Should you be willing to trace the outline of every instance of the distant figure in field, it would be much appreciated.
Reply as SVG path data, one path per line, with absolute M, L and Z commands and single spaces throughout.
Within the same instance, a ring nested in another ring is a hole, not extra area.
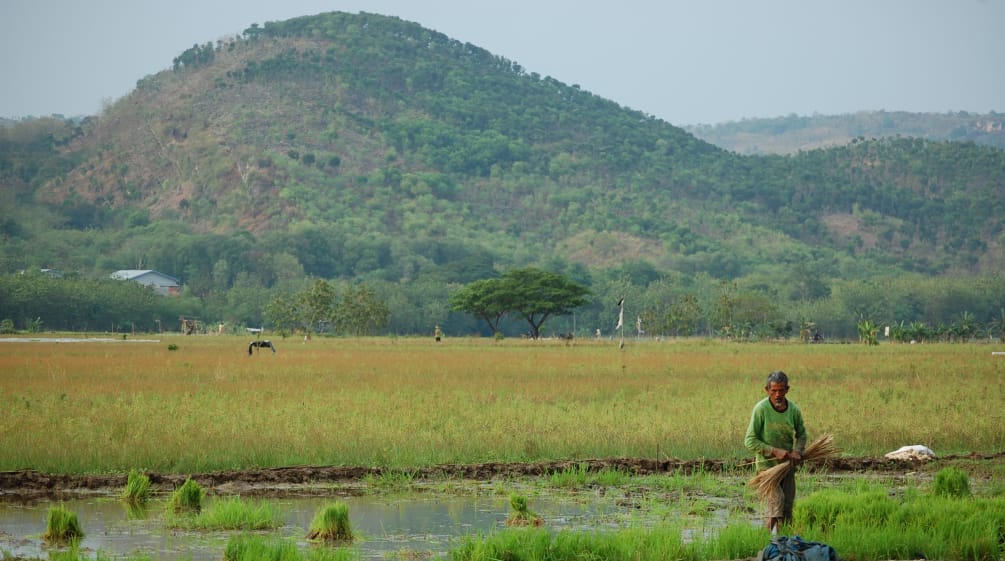
M 437 325 L 435 325 L 434 330 L 434 337 L 436 342 L 440 342 L 443 334 L 441 328 Z
M 248 351 L 249 356 L 253 354 L 253 351 L 257 351 L 261 348 L 267 348 L 271 349 L 274 354 L 276 353 L 275 345 L 269 340 L 263 340 L 261 341 L 253 341 L 249 344 Z

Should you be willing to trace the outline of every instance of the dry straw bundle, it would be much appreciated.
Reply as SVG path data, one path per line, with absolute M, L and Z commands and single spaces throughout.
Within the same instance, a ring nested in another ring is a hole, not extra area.
M 780 492 L 780 483 L 791 470 L 796 468 L 790 461 L 786 461 L 758 473 L 746 484 L 750 487 L 755 488 L 759 498 L 765 500 Z M 804 462 L 821 463 L 838 455 L 840 451 L 834 443 L 832 434 L 825 434 L 807 446 L 802 456 Z

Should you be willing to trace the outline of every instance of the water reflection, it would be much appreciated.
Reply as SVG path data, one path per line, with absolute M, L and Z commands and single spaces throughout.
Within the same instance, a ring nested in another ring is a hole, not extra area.
M 369 496 L 337 497 L 348 505 L 353 530 L 360 538 L 351 547 L 357 548 L 362 559 L 385 559 L 407 551 L 410 556 L 444 556 L 458 537 L 501 530 L 510 508 L 507 496 L 429 496 L 420 494 L 399 498 Z M 81 550 L 90 553 L 100 552 L 113 557 L 142 553 L 155 559 L 175 560 L 190 559 L 194 561 L 219 559 L 232 532 L 194 532 L 166 528 L 162 515 L 166 502 L 155 501 L 138 508 L 116 499 L 90 497 L 59 502 L 76 514 L 86 535 L 80 544 Z M 54 503 L 13 504 L 0 502 L 0 551 L 15 557 L 48 557 L 48 549 L 41 537 L 45 530 L 48 510 Z M 548 527 L 556 530 L 610 525 L 609 511 L 618 507 L 550 497 L 530 497 L 531 508 L 545 519 Z M 296 539 L 302 548 L 310 547 L 304 538 L 316 512 L 333 498 L 274 499 L 284 514 L 283 527 L 271 534 Z

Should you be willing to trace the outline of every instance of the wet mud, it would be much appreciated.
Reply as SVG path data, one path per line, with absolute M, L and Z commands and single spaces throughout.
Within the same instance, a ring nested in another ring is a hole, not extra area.
M 334 485 L 349 486 L 370 477 L 378 477 L 391 472 L 406 473 L 413 481 L 452 479 L 488 481 L 501 478 L 536 477 L 584 466 L 592 472 L 608 469 L 639 475 L 666 473 L 735 473 L 740 470 L 751 469 L 748 463 L 710 459 L 688 460 L 629 458 L 616 458 L 520 463 L 445 464 L 408 469 L 332 466 L 296 466 L 183 474 L 148 473 L 152 491 L 170 492 L 190 477 L 210 492 L 221 494 L 270 495 L 297 495 L 310 494 L 310 489 Z M 0 500 L 16 500 L 20 497 L 37 500 L 69 495 L 105 494 L 124 487 L 127 481 L 127 474 L 93 475 L 52 474 L 31 470 L 0 471 Z M 1005 451 L 997 454 L 944 456 L 930 461 L 910 460 L 893 460 L 882 457 L 835 458 L 810 469 L 842 473 L 891 473 L 936 470 L 957 461 L 995 462 L 1005 460 Z

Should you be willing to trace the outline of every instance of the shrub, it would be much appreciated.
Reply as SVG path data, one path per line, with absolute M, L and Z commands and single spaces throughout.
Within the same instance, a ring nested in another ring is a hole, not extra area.
M 967 473 L 960 469 L 955 467 L 948 467 L 937 472 L 934 481 L 934 494 L 939 496 L 960 498 L 970 496 L 971 492 Z

